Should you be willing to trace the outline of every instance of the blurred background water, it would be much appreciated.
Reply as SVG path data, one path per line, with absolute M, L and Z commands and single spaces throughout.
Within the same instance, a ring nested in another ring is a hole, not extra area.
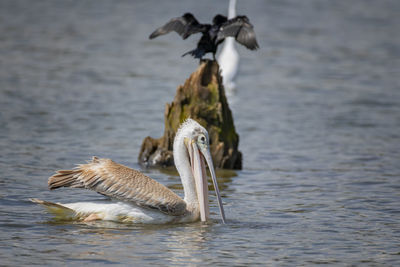
M 181 58 L 181 54 L 195 47 L 198 37 L 194 36 L 183 42 L 175 33 L 148 41 L 148 35 L 171 18 L 190 10 L 202 22 L 209 22 L 216 13 L 227 14 L 228 1 L 152 1 L 108 1 L 104 0 L 64 1 L 0 0 L 0 265 L 79 265 L 83 264 L 162 265 L 302 265 L 321 264 L 346 265 L 400 265 L 400 257 L 400 1 L 264 0 L 238 1 L 236 13 L 247 15 L 255 27 L 260 49 L 254 53 L 236 44 L 241 62 L 236 92 L 227 92 L 243 154 L 243 170 L 218 173 L 229 224 L 220 225 L 214 194 L 211 198 L 213 222 L 165 226 L 145 226 L 100 222 L 88 224 L 55 221 L 40 207 L 28 202 L 30 197 L 63 202 L 103 198 L 90 191 L 64 189 L 49 193 L 46 180 L 55 170 L 70 168 L 95 156 L 106 157 L 140 170 L 181 194 L 180 180 L 175 172 L 141 168 L 136 161 L 143 138 L 162 136 L 164 104 L 173 100 L 176 88 L 196 69 L 198 62 L 189 57 Z

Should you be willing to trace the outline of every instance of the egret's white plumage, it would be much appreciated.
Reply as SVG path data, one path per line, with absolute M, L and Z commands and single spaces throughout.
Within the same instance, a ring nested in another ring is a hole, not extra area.
M 183 199 L 166 187 L 138 171 L 116 163 L 109 159 L 102 159 L 94 157 L 92 161 L 86 164 L 82 164 L 73 170 L 61 170 L 49 178 L 49 189 L 66 187 L 90 189 L 112 198 L 111 202 L 106 200 L 91 202 L 83 202 L 62 204 L 33 199 L 31 201 L 45 206 L 59 218 L 77 219 L 85 221 L 100 220 L 107 220 L 138 223 L 157 223 L 155 224 L 189 222 L 200 220 L 205 222 L 209 217 L 208 188 L 207 177 L 205 169 L 205 161 L 208 165 L 214 185 L 223 222 L 225 222 L 225 218 L 209 148 L 209 139 L 207 131 L 194 120 L 187 119 L 176 133 L 173 150 L 175 164 L 181 178 L 185 195 Z
M 223 84 L 226 89 L 234 89 L 236 85 L 235 84 L 235 79 L 238 71 L 239 65 L 239 55 L 235 48 L 235 43 L 234 45 L 235 39 L 232 37 L 226 37 L 223 48 L 220 53 L 218 59 L 219 64 L 221 69 L 221 74 L 223 78 Z M 229 4 L 228 13 L 228 20 L 236 16 L 236 0 L 230 0 Z

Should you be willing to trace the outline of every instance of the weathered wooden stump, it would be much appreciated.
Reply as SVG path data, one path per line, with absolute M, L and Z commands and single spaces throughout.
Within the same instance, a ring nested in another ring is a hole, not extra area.
M 149 166 L 168 166 L 173 165 L 173 156 L 172 151 L 175 134 L 180 124 L 187 118 L 191 118 L 197 121 L 208 130 L 210 139 L 210 148 L 214 163 L 216 168 L 237 169 L 242 169 L 242 154 L 238 149 L 239 137 L 235 130 L 232 114 L 227 101 L 222 83 L 222 78 L 219 71 L 219 66 L 216 61 L 204 60 L 200 65 L 196 71 L 186 80 L 184 85 L 177 88 L 176 96 L 171 104 L 166 103 L 165 112 L 165 125 L 164 134 L 161 138 L 157 139 L 148 136 L 143 141 L 138 159 L 139 163 Z

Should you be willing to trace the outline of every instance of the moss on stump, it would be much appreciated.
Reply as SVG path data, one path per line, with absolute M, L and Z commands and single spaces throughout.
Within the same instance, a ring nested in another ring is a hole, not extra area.
M 232 114 L 227 101 L 222 83 L 222 78 L 219 71 L 219 66 L 216 61 L 204 60 L 200 65 L 196 71 L 186 80 L 184 85 L 177 88 L 176 96 L 171 104 L 166 103 L 164 118 L 165 116 L 165 125 L 164 134 L 160 139 L 155 139 L 148 136 L 143 141 L 138 159 L 139 163 L 149 166 L 168 166 L 173 165 L 173 156 L 172 151 L 175 134 L 180 124 L 187 118 L 191 118 L 197 121 L 208 130 L 210 139 L 210 148 L 214 163 L 216 168 L 237 169 L 241 169 L 242 165 L 242 154 L 238 149 L 239 137 L 235 130 Z

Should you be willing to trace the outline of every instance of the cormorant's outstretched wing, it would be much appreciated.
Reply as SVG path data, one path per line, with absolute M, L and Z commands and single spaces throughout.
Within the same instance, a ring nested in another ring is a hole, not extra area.
M 253 27 L 249 20 L 246 16 L 238 16 L 222 24 L 219 30 L 217 37 L 217 42 L 221 41 L 227 37 L 233 37 L 241 44 L 247 47 L 248 49 L 253 50 L 259 48 Z
M 203 27 L 191 13 L 186 13 L 181 17 L 177 17 L 172 19 L 163 26 L 155 30 L 149 37 L 149 39 L 152 39 L 158 37 L 158 36 L 166 34 L 172 31 L 174 31 L 181 35 L 184 40 L 192 34 L 202 31 Z

